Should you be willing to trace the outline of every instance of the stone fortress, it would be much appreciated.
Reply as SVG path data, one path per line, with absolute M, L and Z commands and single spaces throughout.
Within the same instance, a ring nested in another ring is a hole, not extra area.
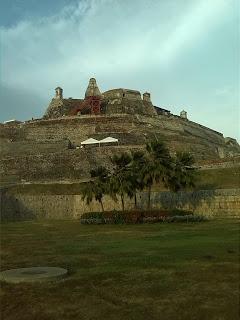
M 223 134 L 188 119 L 187 112 L 183 110 L 179 116 L 173 114 L 168 110 L 152 105 L 150 93 L 146 92 L 142 95 L 139 91 L 121 88 L 100 92 L 95 79 L 91 78 L 83 99 L 65 98 L 63 89 L 58 86 L 55 90 L 55 95 L 41 119 L 34 119 L 22 122 L 13 120 L 0 124 L 0 145 L 1 149 L 0 160 L 0 196 L 5 204 L 1 209 L 5 208 L 5 215 L 14 215 L 25 214 L 25 210 L 37 216 L 52 216 L 56 218 L 69 216 L 76 216 L 89 209 L 81 202 L 81 197 L 72 186 L 88 180 L 90 169 L 100 165 L 110 167 L 110 157 L 116 153 L 133 150 L 144 149 L 147 141 L 158 139 L 164 141 L 173 155 L 177 151 L 187 151 L 193 154 L 199 166 L 206 163 L 218 162 L 223 167 L 235 165 L 239 168 L 240 147 L 235 139 L 223 136 Z M 92 145 L 82 148 L 81 143 L 85 140 L 91 138 L 99 140 L 109 137 L 119 140 L 117 144 Z M 238 205 L 240 189 L 229 194 L 228 190 L 225 196 L 228 202 L 234 201 L 234 215 Z M 52 198 L 48 193 L 49 185 L 54 187 Z M 35 194 L 36 186 L 40 186 L 40 194 Z M 99 210 L 96 204 L 93 210 Z M 217 204 L 216 213 L 220 210 Z M 17 186 L 17 191 L 11 191 Z M 24 189 L 28 188 L 28 195 Z M 110 201 L 109 208 L 113 205 Z M 61 191 L 64 185 L 65 190 Z M 222 197 L 221 191 L 219 197 Z
M 103 115 L 126 114 L 139 114 L 147 116 L 156 116 L 158 112 L 163 113 L 169 113 L 169 111 L 152 106 L 150 93 L 144 93 L 142 98 L 139 91 L 127 89 L 112 89 L 101 94 L 95 79 L 91 78 L 85 94 L 85 99 L 77 99 L 69 98 L 67 99 L 63 98 L 63 89 L 59 87 L 55 88 L 56 93 L 49 106 L 43 118 L 45 119 L 58 118 L 66 116 L 77 115 L 79 116 L 88 114 Z
M 55 96 L 51 101 L 42 119 L 33 119 L 25 122 L 15 121 L 8 121 L 0 126 L 0 141 L 1 149 L 0 168 L 1 186 L 17 183 L 29 183 L 39 181 L 43 182 L 85 180 L 91 167 L 109 162 L 109 156 L 115 152 L 130 150 L 134 148 L 142 149 L 150 139 L 160 139 L 166 142 L 172 153 L 181 150 L 191 152 L 195 157 L 197 161 L 234 157 L 240 153 L 240 147 L 234 138 L 224 138 L 223 134 L 189 120 L 185 111 L 181 112 L 180 116 L 173 115 L 169 110 L 152 105 L 150 93 L 145 93 L 141 96 L 139 91 L 127 89 L 114 89 L 101 93 L 94 78 L 91 78 L 83 99 L 64 98 L 63 89 L 57 86 Z M 97 147 L 92 146 L 83 150 L 79 148 L 82 141 L 89 138 L 94 138 L 98 140 L 110 136 L 118 139 L 120 144 Z

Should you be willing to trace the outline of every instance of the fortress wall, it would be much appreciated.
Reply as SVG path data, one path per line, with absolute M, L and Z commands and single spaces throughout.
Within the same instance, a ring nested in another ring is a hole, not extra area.
M 218 144 L 225 145 L 225 141 L 224 140 L 223 135 L 213 130 L 188 120 L 186 120 L 176 116 L 170 116 L 170 117 L 162 115 L 158 115 L 158 117 L 151 119 L 152 118 L 147 118 L 143 119 L 143 117 L 140 118 L 141 120 L 142 121 L 150 123 L 153 125 L 158 127 L 159 125 L 168 130 L 171 130 L 179 132 L 181 134 L 183 134 L 206 140 L 211 143 L 212 142 Z
M 26 139 L 2 143 L 0 166 L 0 184 L 5 185 L 11 183 L 18 182 L 22 180 L 29 181 L 51 181 L 51 179 L 58 181 L 73 179 L 81 179 L 86 178 L 91 167 L 103 164 L 109 166 L 109 155 L 119 152 L 131 150 L 134 145 L 140 147 L 145 148 L 146 141 L 157 138 L 165 141 L 173 154 L 176 150 L 192 152 L 196 159 L 214 159 L 218 156 L 216 150 L 218 145 L 205 139 L 201 139 L 185 133 L 180 124 L 173 121 L 169 122 L 163 119 L 127 116 L 117 116 L 115 117 L 93 117 L 66 119 L 51 121 L 47 121 L 31 122 L 24 125 L 21 129 Z M 123 145 L 124 149 L 119 149 L 115 146 L 102 147 L 99 149 L 95 145 L 86 149 L 67 149 L 68 140 L 58 141 L 61 139 L 69 139 L 73 144 L 78 145 L 82 141 L 90 137 L 99 138 L 103 138 L 109 135 L 119 139 L 120 146 Z
M 206 159 L 204 158 L 214 159 L 219 157 L 218 153 L 218 149 L 220 146 L 224 150 L 226 147 L 222 138 L 218 136 L 215 140 L 215 136 L 209 137 L 208 133 L 204 132 L 203 133 L 204 129 L 196 127 L 196 132 L 190 130 L 186 131 L 183 126 L 181 120 L 175 119 L 176 118 L 169 119 L 165 116 L 161 116 L 155 117 L 150 118 L 142 117 L 138 115 L 137 118 L 139 122 L 137 129 L 139 133 L 143 134 L 147 132 L 149 137 L 153 139 L 157 138 L 164 141 L 172 152 L 179 151 L 185 151 L 190 152 L 194 155 L 196 159 Z
M 139 100 L 135 99 L 123 98 L 117 98 L 110 100 L 106 107 L 106 114 L 113 114 L 111 115 L 118 114 L 127 114 L 136 116 L 137 115 L 143 115 L 149 117 L 153 116 L 157 116 L 157 113 L 155 109 L 151 103 L 141 100 L 141 96 Z
M 152 200 L 153 208 L 175 208 L 193 211 L 196 214 L 204 215 L 204 216 L 217 218 L 236 217 L 240 218 L 240 189 L 220 189 L 216 190 L 201 190 L 193 192 L 180 192 L 176 193 L 168 192 L 152 192 Z M 147 205 L 147 193 L 143 193 L 138 197 L 141 197 L 141 207 L 146 209 Z
M 223 135 L 216 132 L 212 130 L 201 126 L 195 123 L 191 122 L 187 120 L 180 120 L 185 132 L 189 133 L 197 137 L 203 138 L 210 141 L 215 141 L 216 143 L 225 144 L 223 137 Z
M 17 124 L 19 125 L 1 125 L 0 128 L 0 140 L 4 140 L 5 139 L 9 141 L 10 140 L 23 140 L 24 138 L 24 134 L 21 128 L 21 124 Z
M 236 162 L 233 160 L 231 161 L 219 163 L 217 163 L 202 165 L 201 166 L 199 169 L 200 170 L 207 170 L 218 169 L 222 168 L 220 169 L 232 168 L 236 168 L 240 167 L 240 162 Z
M 90 169 L 91 159 L 91 154 L 85 152 L 81 152 L 81 150 L 71 150 L 46 154 L 31 155 L 23 156 L 19 156 L 9 157 L 1 160 L 0 165 L 0 173 L 1 183 L 3 184 L 6 177 L 10 176 L 15 176 L 16 180 L 19 181 L 23 180 L 26 181 L 44 181 L 59 180 L 63 180 L 66 178 L 71 179 L 75 179 L 82 178 L 87 176 Z
M 213 144 L 220 145 L 225 147 L 225 143 L 224 139 L 222 135 L 212 130 L 190 121 L 181 119 L 180 117 L 172 116 L 159 115 L 156 117 L 147 117 L 139 115 L 136 115 L 136 117 L 140 123 L 144 123 L 148 127 L 156 128 L 154 130 L 164 130 L 164 134 L 167 135 L 177 134 L 181 138 L 183 135 L 187 137 L 193 137 L 199 140 L 202 140 L 209 144 Z
M 8 156 L 0 161 L 0 185 L 6 185 L 10 183 L 15 183 L 23 181 L 26 182 L 64 181 L 84 179 L 88 177 L 91 168 L 102 165 L 110 167 L 109 157 L 116 153 L 127 151 L 128 147 L 124 146 L 117 146 L 113 147 L 88 147 L 81 149 L 74 149 L 60 150 L 59 152 L 51 153 L 46 153 L 23 156 Z
M 74 205 L 74 195 L 56 195 L 52 196 L 38 195 L 25 195 L 21 194 L 17 195 L 9 194 L 3 191 L 0 191 L 1 203 L 1 220 L 27 220 L 47 218 L 56 219 L 73 219 Z
M 92 116 L 91 117 L 87 117 L 71 118 L 64 118 L 56 120 L 43 121 L 32 123 L 27 124 L 24 128 L 26 139 L 31 140 L 61 139 L 68 138 L 72 142 L 80 142 L 90 137 L 94 134 L 98 132 L 106 132 L 106 136 L 108 132 L 128 132 L 129 128 L 129 123 L 130 122 L 126 121 L 126 117 L 121 116 L 113 117 L 100 116 L 96 117 Z
M 67 138 L 72 141 L 79 138 L 83 140 L 87 139 L 88 135 L 90 135 L 95 132 L 95 126 L 81 125 L 70 120 L 69 123 L 64 122 L 54 121 L 50 120 L 45 122 L 35 123 L 30 124 L 24 127 L 25 135 L 27 140 L 49 140 L 53 139 L 54 140 L 65 139 Z
M 30 121 L 23 124 L 12 126 L 0 126 L 1 148 L 0 173 L 0 184 L 5 185 L 11 183 L 18 182 L 22 180 L 29 181 L 51 181 L 51 179 L 58 181 L 73 179 L 81 179 L 86 178 L 91 167 L 104 163 L 109 167 L 109 156 L 116 152 L 131 150 L 134 146 L 145 148 L 145 144 L 147 140 L 157 139 L 165 141 L 171 152 L 180 151 L 189 151 L 195 156 L 196 160 L 205 159 L 214 159 L 219 158 L 218 151 L 220 147 L 227 154 L 227 149 L 223 138 L 216 133 L 189 122 L 178 117 L 157 116 L 149 117 L 138 115 L 115 114 L 114 116 L 87 116 L 63 118 L 54 120 L 46 120 Z M 102 139 L 109 135 L 119 139 L 119 144 L 125 149 L 117 149 L 111 146 L 98 150 L 98 147 L 90 147 L 86 150 L 76 150 L 67 149 L 68 139 L 75 145 L 79 145 L 81 141 L 91 137 Z
M 182 152 L 190 152 L 194 157 L 196 161 L 203 159 L 207 157 L 210 159 L 214 159 L 218 156 L 216 153 L 215 149 L 210 146 L 195 140 L 194 142 L 194 140 L 190 142 L 186 139 L 182 139 L 182 141 L 174 140 L 173 138 L 172 140 L 168 139 L 170 140 L 165 142 L 168 146 L 169 150 L 173 153 L 177 152 L 175 151 Z
M 103 93 L 104 100 L 105 99 L 116 99 L 120 98 L 119 99 L 123 97 L 123 90 L 121 89 L 111 89 L 113 90 L 109 90 Z
M 23 156 L 34 154 L 49 153 L 59 152 L 60 150 L 64 150 L 68 149 L 69 144 L 69 140 L 62 140 L 58 141 L 15 141 L 11 142 L 7 141 L 2 141 L 0 147 L 1 153 L 1 157 L 8 157 Z
M 40 140 L 60 140 L 66 138 L 70 139 L 71 141 L 78 140 L 83 140 L 88 138 L 93 134 L 99 132 L 123 132 L 127 133 L 136 130 L 141 134 L 151 132 L 162 132 L 164 136 L 169 136 L 174 135 L 179 138 L 183 136 L 191 138 L 194 137 L 205 142 L 210 145 L 214 144 L 225 147 L 225 143 L 224 138 L 211 130 L 204 129 L 197 124 L 181 119 L 178 117 L 157 116 L 149 117 L 138 115 L 120 115 L 116 114 L 111 116 L 83 117 L 78 118 L 74 117 L 61 118 L 56 120 L 45 120 L 28 122 L 19 126 L 11 128 L 7 127 L 1 130 L 0 137 L 5 138 L 14 138 L 14 141 L 22 139 L 39 141 Z
M 219 135 L 210 129 L 209 130 L 205 129 L 197 124 L 194 123 L 187 120 L 184 120 L 179 117 L 171 116 L 159 115 L 156 117 L 148 117 L 139 115 L 135 115 L 140 124 L 144 124 L 147 128 L 151 128 L 157 131 L 162 130 L 166 136 L 171 135 L 178 135 L 178 138 L 181 138 L 183 136 L 192 138 L 191 137 L 206 141 L 208 143 L 214 143 L 218 144 L 225 145 L 225 142 L 222 136 Z
M 80 195 L 48 195 L 40 194 L 36 195 L 26 194 L 16 194 L 8 193 L 1 191 L 1 216 L 3 220 L 36 219 L 77 219 L 85 212 L 93 212 L 100 211 L 100 207 L 99 203 L 95 201 L 88 206 L 82 200 Z M 177 194 L 169 192 L 156 192 L 152 193 L 152 207 L 156 209 L 176 208 L 195 211 L 194 213 L 203 215 L 208 217 L 221 218 L 229 218 L 236 217 L 240 218 L 240 189 L 230 189 L 226 190 L 205 190 L 194 192 L 181 192 Z M 104 197 L 104 206 L 106 211 L 111 210 L 121 210 L 120 201 L 117 203 L 108 197 Z M 143 192 L 138 195 L 138 206 L 142 208 L 146 208 L 147 202 L 147 193 Z M 126 202 L 126 209 L 133 209 L 134 205 L 133 201 L 128 199 Z
M 136 90 L 125 89 L 119 88 L 121 89 L 117 89 L 109 90 L 103 93 L 104 99 L 112 99 L 125 98 L 131 100 L 136 100 L 140 101 L 142 100 L 140 92 Z
M 81 149 L 62 149 L 63 145 L 59 145 L 60 150 L 54 149 L 44 153 L 43 151 L 34 154 L 14 153 L 6 155 L 0 160 L 0 185 L 4 186 L 7 185 L 22 182 L 51 182 L 72 181 L 72 182 L 88 178 L 90 169 L 97 166 L 102 165 L 107 167 L 111 166 L 109 158 L 115 154 L 132 150 L 145 150 L 145 144 L 136 144 L 135 140 L 139 137 L 132 135 L 130 139 L 127 133 L 125 138 L 124 134 L 121 139 L 124 143 L 124 139 L 129 142 L 132 138 L 132 144 L 109 146 L 101 146 L 100 148 L 97 146 L 91 146 Z M 180 143 L 170 139 L 167 143 L 171 153 L 173 153 L 177 150 L 181 151 L 185 150 L 190 151 L 194 154 L 196 159 L 205 158 L 207 153 L 208 158 L 216 159 L 215 153 L 209 148 L 198 143 L 194 144 L 188 144 L 184 140 Z M 232 163 L 227 163 L 224 165 L 218 165 L 217 167 L 237 167 L 238 163 L 234 162 Z M 207 168 L 211 169 L 216 167 L 215 165 L 203 166 L 203 169 Z

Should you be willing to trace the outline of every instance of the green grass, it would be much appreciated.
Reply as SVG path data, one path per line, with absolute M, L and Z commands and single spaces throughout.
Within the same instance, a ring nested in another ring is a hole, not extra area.
M 198 189 L 223 189 L 240 188 L 240 166 L 235 168 L 216 169 L 208 170 L 203 170 L 198 172 L 196 187 Z M 48 184 L 39 184 L 34 184 L 17 185 L 8 187 L 9 191 L 14 193 L 37 194 L 60 194 L 58 195 L 67 194 L 79 194 L 81 187 L 81 183 L 62 184 L 58 183 Z M 153 191 L 166 190 L 163 185 L 154 185 L 152 189 Z
M 239 306 L 238 302 L 239 296 L 239 226 L 236 220 L 219 220 L 195 224 L 165 224 L 84 226 L 77 221 L 49 221 L 6 223 L 1 225 L 1 270 L 12 268 L 36 266 L 58 266 L 69 269 L 70 273 L 66 279 L 56 282 L 37 284 L 1 284 L 1 320 L 66 320 L 70 319 L 123 320 L 166 320 L 234 320 L 238 319 Z
M 198 189 L 223 189 L 240 188 L 240 167 L 235 167 L 237 168 L 226 168 L 206 170 L 199 171 L 198 178 L 196 185 Z

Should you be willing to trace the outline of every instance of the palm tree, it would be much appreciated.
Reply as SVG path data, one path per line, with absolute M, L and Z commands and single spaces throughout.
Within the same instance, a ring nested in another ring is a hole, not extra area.
M 111 159 L 111 161 L 113 165 L 113 170 L 112 174 L 110 178 L 110 188 L 109 192 L 112 197 L 116 202 L 117 200 L 117 195 L 119 195 L 121 199 L 122 209 L 123 212 L 125 209 L 125 194 L 131 198 L 134 195 L 132 186 L 133 187 L 131 175 L 131 170 L 130 165 L 132 160 L 131 156 L 127 153 L 123 153 L 119 155 L 114 155 Z
M 88 181 L 90 182 L 83 183 L 81 186 L 80 193 L 81 191 L 82 196 L 82 200 L 86 201 L 87 205 L 89 205 L 92 201 L 94 197 L 94 186 L 93 181 Z
M 163 142 L 156 140 L 146 144 L 147 156 L 147 162 L 142 172 L 145 185 L 148 189 L 148 209 L 150 209 L 151 201 L 151 192 L 153 183 L 157 183 L 161 181 L 166 184 L 171 173 L 172 167 L 172 159 L 170 155 L 169 151 Z
M 137 191 L 141 191 L 143 190 L 145 186 L 143 173 L 144 171 L 143 170 L 147 163 L 145 153 L 142 151 L 134 151 L 136 152 L 132 152 L 131 172 L 131 174 L 132 190 L 134 195 L 134 199 L 135 209 L 137 208 L 137 195 L 136 197 Z
M 175 157 L 173 159 L 173 169 L 169 178 L 167 182 L 169 189 L 175 192 L 191 187 L 191 188 L 195 186 L 196 175 L 196 171 L 194 167 L 194 162 L 195 162 L 193 157 L 190 153 L 182 152 L 177 152 Z
M 109 172 L 105 167 L 100 166 L 99 168 L 93 169 L 90 171 L 91 177 L 93 180 L 91 180 L 83 185 L 81 191 L 83 200 L 86 200 L 87 205 L 88 205 L 92 202 L 93 198 L 100 203 L 102 211 L 103 212 L 104 212 L 104 208 L 102 199 L 103 199 L 104 194 L 108 193 Z

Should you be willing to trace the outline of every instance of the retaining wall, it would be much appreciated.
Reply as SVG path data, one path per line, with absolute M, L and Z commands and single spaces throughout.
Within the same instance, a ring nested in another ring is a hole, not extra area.
M 3 220 L 38 219 L 46 218 L 47 219 L 78 219 L 84 212 L 101 210 L 100 204 L 96 202 L 91 203 L 88 207 L 82 200 L 80 194 L 70 195 L 22 194 L 13 194 L 2 189 L 0 196 L 1 196 L 1 216 Z M 224 218 L 240 217 L 240 189 L 221 189 L 217 190 L 204 190 L 193 192 L 180 192 L 176 194 L 169 192 L 152 192 L 152 208 L 176 208 L 190 210 L 194 211 L 194 213 L 201 214 L 206 216 Z M 110 197 L 104 197 L 103 203 L 106 210 L 121 209 L 120 201 L 116 203 Z M 147 201 L 148 195 L 145 191 L 137 195 L 137 201 L 138 207 L 143 209 L 147 207 Z M 134 201 L 126 198 L 126 209 L 134 208 Z

